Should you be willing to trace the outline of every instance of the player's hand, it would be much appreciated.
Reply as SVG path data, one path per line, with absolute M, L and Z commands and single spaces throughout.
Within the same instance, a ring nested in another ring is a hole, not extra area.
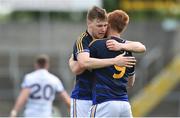
M 124 54 L 122 54 L 115 57 L 116 62 L 114 63 L 118 66 L 132 67 L 136 64 L 136 60 L 135 57 L 129 56 L 124 56 Z
M 122 43 L 120 43 L 113 39 L 109 39 L 111 40 L 107 40 L 106 43 L 106 47 L 110 50 L 115 51 L 119 51 L 123 49 L 124 44 Z
M 16 118 L 17 114 L 18 113 L 14 110 L 12 110 L 9 117 L 12 118 Z

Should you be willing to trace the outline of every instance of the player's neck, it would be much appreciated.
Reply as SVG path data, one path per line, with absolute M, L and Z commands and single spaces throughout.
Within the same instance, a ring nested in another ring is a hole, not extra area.
M 119 38 L 120 36 L 120 34 L 116 32 L 110 32 L 108 36 L 112 36 L 117 37 Z
M 87 31 L 89 34 L 89 36 L 90 34 L 92 38 L 93 36 L 92 37 L 92 32 L 88 27 Z

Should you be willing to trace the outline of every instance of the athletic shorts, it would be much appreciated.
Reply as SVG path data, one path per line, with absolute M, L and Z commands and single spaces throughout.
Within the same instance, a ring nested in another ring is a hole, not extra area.
M 108 102 L 104 102 L 99 104 L 93 105 L 90 109 L 89 115 L 91 118 L 96 117 L 132 117 L 132 113 L 130 104 L 128 103 L 130 102 L 124 101 L 106 101 Z
M 80 117 L 88 117 L 89 112 L 92 105 L 92 101 L 90 100 L 83 100 L 75 99 L 71 98 L 71 105 L 70 114 L 71 118 Z

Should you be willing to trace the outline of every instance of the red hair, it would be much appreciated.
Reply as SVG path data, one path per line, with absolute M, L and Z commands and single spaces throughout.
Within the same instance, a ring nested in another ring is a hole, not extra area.
M 108 23 L 111 28 L 112 29 L 118 32 L 119 33 L 120 33 L 125 29 L 129 22 L 129 17 L 126 12 L 125 12 L 121 10 L 115 10 L 115 11 L 108 13 Z

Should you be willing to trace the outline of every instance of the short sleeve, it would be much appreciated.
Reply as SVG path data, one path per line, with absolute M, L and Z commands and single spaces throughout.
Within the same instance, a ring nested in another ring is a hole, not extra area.
M 29 78 L 28 80 L 28 78 L 27 74 L 24 78 L 24 79 L 21 85 L 21 88 L 30 88 L 31 83 Z
M 75 43 L 73 48 L 74 60 L 77 60 L 77 55 L 82 52 L 90 52 L 89 49 L 89 43 L 90 43 L 88 38 L 87 37 L 85 33 L 83 36 L 83 34 L 78 38 L 80 39 L 77 39 Z
M 133 76 L 135 73 L 135 66 L 132 67 L 127 69 L 128 70 L 127 73 L 128 71 L 128 76 Z
M 57 88 L 55 88 L 57 92 L 61 92 L 65 90 L 64 89 L 62 82 L 58 79 L 57 78 L 56 87 Z
M 130 68 L 127 68 L 128 77 L 129 76 L 131 76 L 135 74 L 135 66 L 134 66 Z M 133 52 L 126 51 L 125 57 L 126 56 L 133 56 L 132 53 Z

